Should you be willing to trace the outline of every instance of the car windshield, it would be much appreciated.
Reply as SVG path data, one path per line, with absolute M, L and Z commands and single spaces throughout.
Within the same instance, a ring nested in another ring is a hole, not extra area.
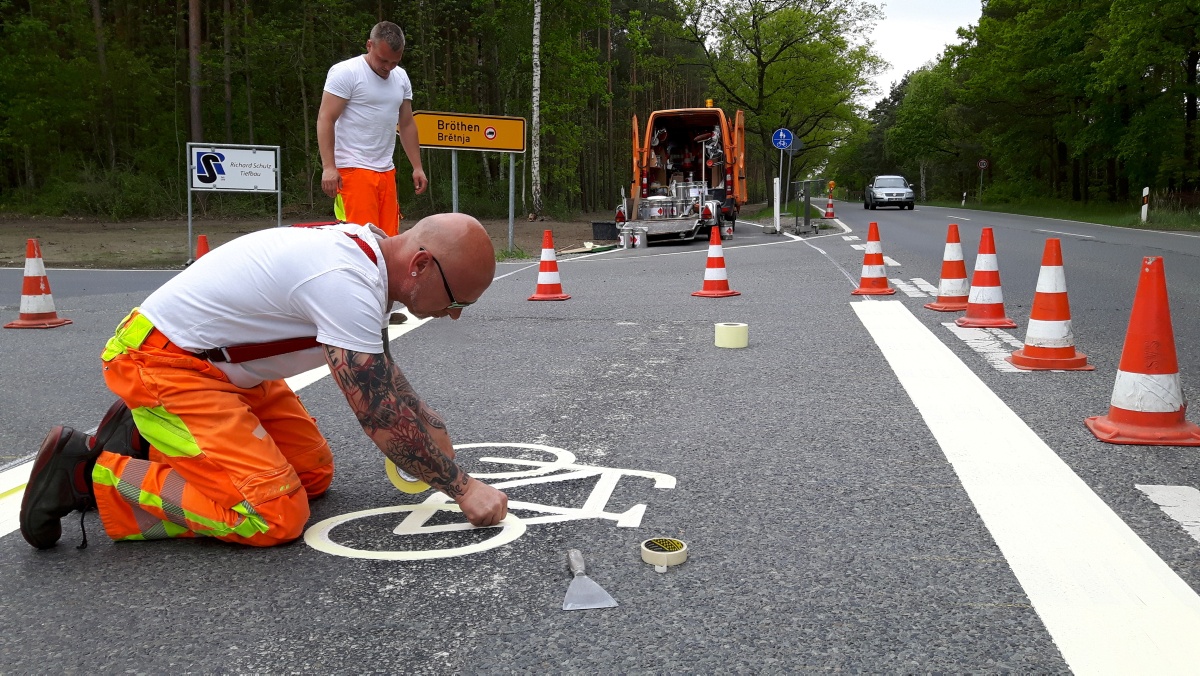
M 908 187 L 903 178 L 899 177 L 883 177 L 876 179 L 874 188 L 906 188 Z

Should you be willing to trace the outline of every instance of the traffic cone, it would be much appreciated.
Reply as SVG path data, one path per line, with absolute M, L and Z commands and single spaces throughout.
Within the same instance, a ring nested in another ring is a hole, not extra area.
M 195 255 L 195 259 L 198 259 L 205 254 L 209 252 L 209 244 L 206 235 L 200 234 L 202 235 L 198 235 Z
M 960 327 L 981 328 L 1016 328 L 1015 322 L 1006 316 L 992 228 L 986 226 L 982 231 L 980 245 L 975 264 L 965 316 L 958 318 L 955 323 Z
M 740 295 L 740 292 L 731 290 L 728 281 L 721 242 L 720 227 L 712 226 L 710 234 L 710 240 L 702 290 L 693 293 L 690 295 L 701 297 L 724 297 Z
M 1056 238 L 1047 238 L 1024 346 L 1005 359 L 1018 368 L 1026 370 L 1094 370 L 1094 366 L 1089 364 L 1086 356 L 1075 349 L 1062 257 L 1060 240 Z
M 1100 441 L 1117 444 L 1180 446 L 1200 446 L 1200 427 L 1185 420 L 1187 403 L 1182 393 L 1166 286 L 1163 258 L 1159 257 L 1144 257 L 1120 363 L 1107 415 L 1086 418 L 1085 424 Z
M 957 223 L 949 225 L 945 247 L 937 300 L 924 306 L 932 310 L 946 312 L 966 310 L 970 286 L 967 279 L 963 253 Z
M 889 295 L 895 293 L 895 289 L 891 288 L 888 282 L 877 223 L 870 221 L 867 242 L 865 248 L 860 282 L 860 286 L 852 292 L 852 295 Z
M 72 323 L 70 319 L 58 318 L 46 272 L 38 239 L 28 239 L 21 298 L 18 319 L 5 325 L 4 328 L 32 329 L 37 328 L 53 328 Z
M 541 258 L 535 294 L 527 299 L 531 301 L 557 301 L 566 300 L 571 297 L 563 292 L 553 242 L 551 230 L 544 230 Z
M 834 212 L 833 195 L 830 191 L 828 198 L 826 209 L 823 217 L 826 219 L 830 219 L 835 218 Z

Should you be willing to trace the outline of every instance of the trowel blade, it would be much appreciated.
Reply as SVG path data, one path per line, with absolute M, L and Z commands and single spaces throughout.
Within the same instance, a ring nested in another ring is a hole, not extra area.
M 573 578 L 566 593 L 563 604 L 563 610 L 573 610 L 618 607 L 617 603 L 602 587 L 585 575 L 580 575 Z

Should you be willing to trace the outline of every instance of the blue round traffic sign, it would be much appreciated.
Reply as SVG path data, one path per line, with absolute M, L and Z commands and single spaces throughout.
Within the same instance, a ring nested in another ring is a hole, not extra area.
M 793 139 L 793 135 L 791 131 L 785 128 L 780 128 L 773 132 L 772 137 L 773 146 L 782 150 L 787 149 L 792 145 Z

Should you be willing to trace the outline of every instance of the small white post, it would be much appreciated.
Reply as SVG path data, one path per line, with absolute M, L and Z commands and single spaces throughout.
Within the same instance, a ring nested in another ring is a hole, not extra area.
M 961 206 L 965 207 L 965 203 L 967 195 L 967 193 L 965 190 L 962 197 L 962 201 Z
M 1141 209 L 1141 222 L 1145 223 L 1148 219 L 1148 205 L 1149 187 L 1144 187 L 1142 195 L 1143 195 L 1143 203 Z
M 780 226 L 780 178 L 776 177 L 773 182 L 774 196 L 774 208 L 773 216 L 774 233 L 781 233 Z

